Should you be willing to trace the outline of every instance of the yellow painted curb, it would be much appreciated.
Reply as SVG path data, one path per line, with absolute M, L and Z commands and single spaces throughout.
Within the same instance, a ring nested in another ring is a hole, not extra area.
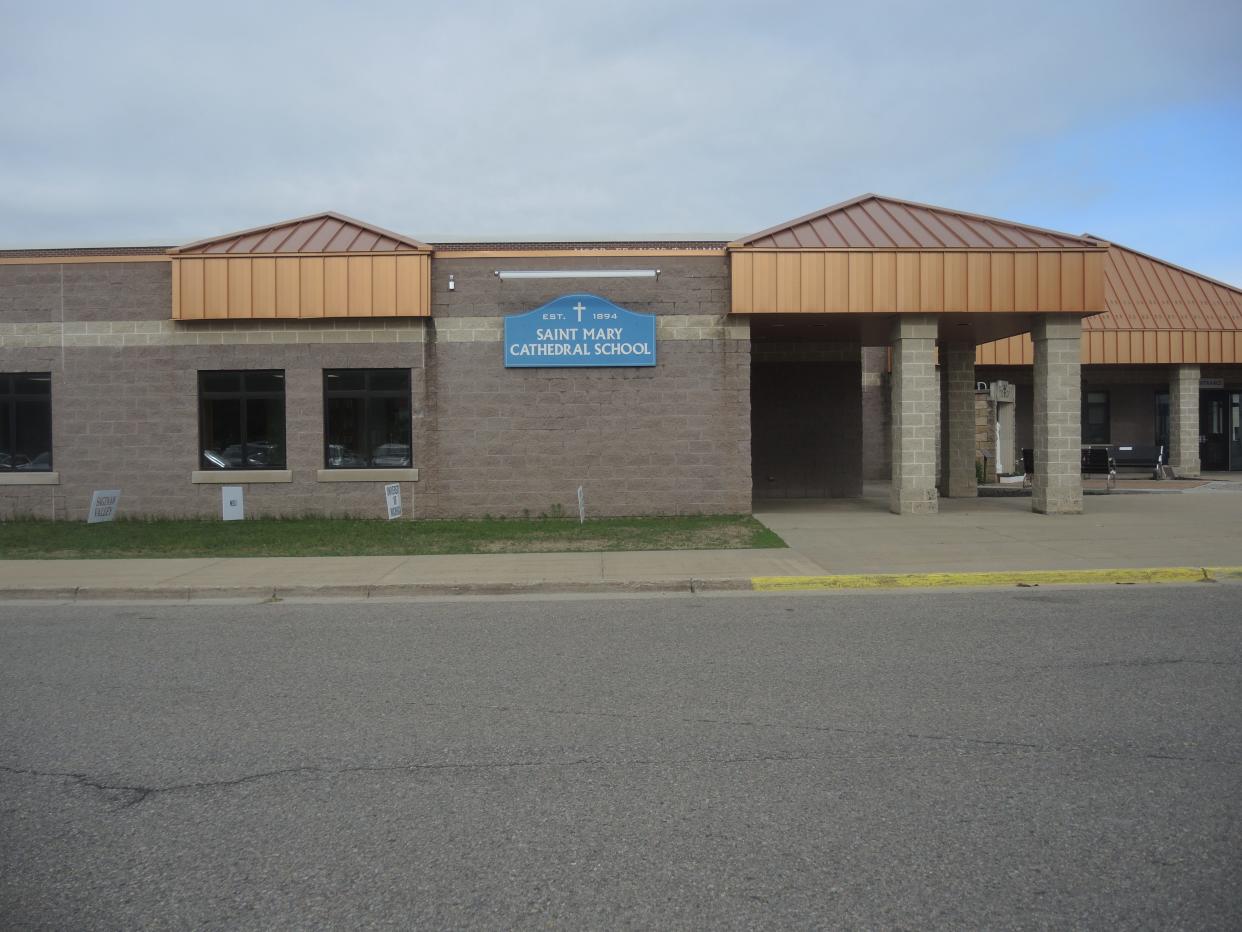
M 772 576 L 751 578 L 752 590 L 765 592 L 849 589 L 1023 586 L 1090 584 L 1136 584 L 1210 582 L 1222 579 L 1242 579 L 1242 567 L 1176 567 L 1168 568 L 941 573 L 869 574 L 823 576 Z

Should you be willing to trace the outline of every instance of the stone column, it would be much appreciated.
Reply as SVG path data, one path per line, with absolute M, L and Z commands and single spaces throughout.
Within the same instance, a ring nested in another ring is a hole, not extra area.
M 1038 314 L 1033 316 L 1032 336 L 1034 344 L 1034 448 L 1035 469 L 1031 510 L 1045 514 L 1077 514 L 1083 511 L 1081 465 L 1081 320 L 1071 315 Z
M 939 396 L 934 354 L 938 323 L 936 315 L 898 314 L 894 323 L 892 340 L 893 362 L 891 393 L 892 426 L 890 510 L 896 514 L 932 514 L 938 511 L 935 466 Z
M 977 496 L 975 425 L 975 347 L 973 342 L 946 342 L 940 346 L 940 363 L 942 387 L 941 430 L 941 472 L 940 495 L 953 498 L 972 497 Z
M 1200 476 L 1199 437 L 1200 427 L 1199 396 L 1200 367 L 1196 365 L 1177 365 L 1171 376 L 1169 384 L 1169 441 L 1168 462 L 1178 477 L 1196 477 Z

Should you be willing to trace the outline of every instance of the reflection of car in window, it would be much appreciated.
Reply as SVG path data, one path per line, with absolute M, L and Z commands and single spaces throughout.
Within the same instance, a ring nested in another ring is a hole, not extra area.
M 45 452 L 38 453 L 32 460 L 20 455 L 18 459 L 23 459 L 27 462 L 17 464 L 14 468 L 21 470 L 49 470 L 51 461 L 50 452 Z
M 411 449 L 408 444 L 389 443 L 378 446 L 373 453 L 372 464 L 378 467 L 386 467 L 409 466 L 411 461 L 410 455 Z
M 339 467 L 352 468 L 365 467 L 369 464 L 365 458 L 341 444 L 328 444 L 328 467 Z
M 221 453 L 213 450 L 204 449 L 202 452 L 203 459 L 216 468 L 229 468 L 231 464 L 227 461 Z
M 16 453 L 0 452 L 0 469 L 4 469 L 24 471 L 46 471 L 51 469 L 51 454 L 47 450 L 35 455 L 33 459 L 24 453 Z
M 277 444 L 267 441 L 255 441 L 246 445 L 245 454 L 241 444 L 232 444 L 221 450 L 204 449 L 202 453 L 203 459 L 213 467 L 226 469 L 248 467 L 267 467 L 280 462 L 279 449 Z

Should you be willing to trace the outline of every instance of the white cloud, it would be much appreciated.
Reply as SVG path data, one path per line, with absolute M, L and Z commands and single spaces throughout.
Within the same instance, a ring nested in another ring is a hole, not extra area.
M 7 14 L 0 74 L 7 109 L 0 138 L 0 245 L 184 240 L 331 207 L 415 235 L 737 235 L 869 189 L 1003 214 L 1005 194 L 987 181 L 1030 149 L 1101 119 L 1210 99 L 1236 99 L 1242 80 L 1235 44 L 1242 18 L 1235 3 L 960 4 L 672 3 L 249 4 L 216 2 L 209 5 L 17 5 Z M 1052 203 L 1091 197 L 1091 180 L 1041 175 Z

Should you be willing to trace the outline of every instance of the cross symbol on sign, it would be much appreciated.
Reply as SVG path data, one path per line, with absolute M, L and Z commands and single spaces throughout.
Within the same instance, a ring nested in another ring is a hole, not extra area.
M 580 300 L 572 309 L 577 312 L 577 321 L 580 323 L 582 319 L 582 312 L 587 309 Z

